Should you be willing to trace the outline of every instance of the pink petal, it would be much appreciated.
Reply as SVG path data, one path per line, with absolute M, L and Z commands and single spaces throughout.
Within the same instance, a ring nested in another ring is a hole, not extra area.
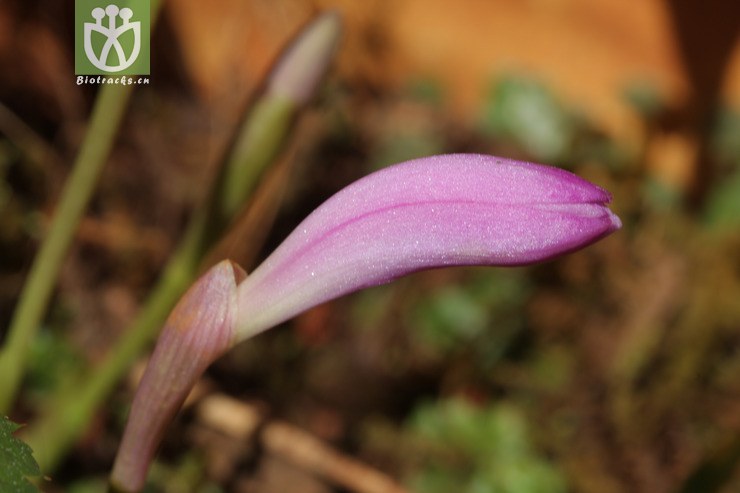
M 611 198 L 608 192 L 571 173 L 560 169 L 484 155 L 456 154 L 418 159 L 384 169 L 359 180 L 337 193 L 305 219 L 271 255 L 238 288 L 238 338 L 242 339 L 273 326 L 315 305 L 361 288 L 385 283 L 409 273 L 424 269 L 454 265 L 522 265 L 544 260 L 585 246 L 622 227 L 619 219 L 606 206 Z

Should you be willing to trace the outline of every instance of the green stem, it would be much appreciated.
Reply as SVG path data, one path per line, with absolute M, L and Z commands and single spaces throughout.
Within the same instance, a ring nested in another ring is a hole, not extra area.
M 156 336 L 166 316 L 195 276 L 205 254 L 230 224 L 256 186 L 262 174 L 277 156 L 290 132 L 296 114 L 305 101 L 268 89 L 244 119 L 221 164 L 220 173 L 204 207 L 195 216 L 182 243 L 134 323 L 111 350 L 100 366 L 69 385 L 59 389 L 44 408 L 44 412 L 26 431 L 28 442 L 36 452 L 38 461 L 43 471 L 50 472 L 85 429 L 95 411 L 136 359 Z M 319 62 L 309 65 L 321 67 L 320 74 L 325 70 L 334 39 L 330 38 L 327 43 L 317 45 Z M 309 80 L 299 79 L 296 83 L 314 87 L 317 73 L 313 71 Z M 333 37 L 339 32 L 335 29 L 327 33 Z
M 124 333 L 121 339 L 109 352 L 103 363 L 75 384 L 59 390 L 44 408 L 44 413 L 26 429 L 25 438 L 34 450 L 40 466 L 45 473 L 52 471 L 69 448 L 84 431 L 96 410 L 136 359 L 155 338 L 168 313 L 198 273 L 200 263 L 210 247 L 216 242 L 249 194 L 255 189 L 260 177 L 279 152 L 288 135 L 298 107 L 294 104 L 272 96 L 267 96 L 257 103 L 254 110 L 250 112 L 233 142 L 221 169 L 221 174 L 206 204 L 193 219 L 182 243 L 168 264 L 162 277 L 146 300 L 146 304 L 134 322 Z M 231 183 L 233 202 L 225 202 L 223 190 L 226 185 Z M 241 189 L 233 189 L 233 183 L 238 181 Z
M 141 312 L 122 338 L 109 353 L 104 363 L 94 370 L 84 381 L 65 392 L 60 392 L 45 408 L 45 413 L 27 429 L 26 440 L 35 452 L 36 458 L 43 471 L 52 470 L 70 447 L 85 429 L 99 405 L 143 350 L 155 337 L 159 327 L 173 305 L 185 290 L 196 273 L 203 249 L 202 237 L 205 221 L 200 219 L 193 222 L 179 250 L 172 258 Z
M 53 290 L 59 270 L 71 243 L 77 226 L 91 196 L 103 165 L 112 147 L 114 139 L 132 91 L 132 86 L 104 86 L 100 91 L 93 109 L 90 125 L 68 181 L 63 191 L 57 211 L 49 231 L 31 268 L 9 327 L 6 343 L 0 354 L 0 414 L 7 413 L 15 399 L 24 371 L 30 343 L 37 333 Z
M 74 164 L 72 173 L 63 191 L 55 217 L 31 268 L 8 329 L 6 343 L 0 353 L 0 414 L 7 413 L 15 400 L 23 375 L 31 341 L 35 338 L 49 301 L 62 263 L 71 243 L 78 224 L 91 196 L 103 166 L 112 148 L 114 140 L 133 90 L 133 86 L 104 85 L 98 92 L 86 135 Z M 150 4 L 151 25 L 153 26 L 160 11 L 162 0 L 152 0 Z

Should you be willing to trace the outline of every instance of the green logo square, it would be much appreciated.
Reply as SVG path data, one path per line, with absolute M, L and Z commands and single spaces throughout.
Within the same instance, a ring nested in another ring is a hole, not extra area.
M 80 75 L 150 75 L 150 0 L 75 0 L 75 74 Z

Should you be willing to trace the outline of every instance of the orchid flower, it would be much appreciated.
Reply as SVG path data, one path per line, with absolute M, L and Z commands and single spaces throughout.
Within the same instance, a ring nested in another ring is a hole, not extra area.
M 323 302 L 366 287 L 383 284 L 410 273 L 435 267 L 473 265 L 510 266 L 536 263 L 585 246 L 622 227 L 619 218 L 606 207 L 612 197 L 608 192 L 569 172 L 560 169 L 485 155 L 457 154 L 422 158 L 386 168 L 345 187 L 308 216 L 254 272 L 247 276 L 237 265 L 225 260 L 211 269 L 189 290 L 170 315 L 137 392 L 112 475 L 112 484 L 121 491 L 138 491 L 144 484 L 146 471 L 165 428 L 179 408 L 192 386 L 208 365 L 234 345 Z

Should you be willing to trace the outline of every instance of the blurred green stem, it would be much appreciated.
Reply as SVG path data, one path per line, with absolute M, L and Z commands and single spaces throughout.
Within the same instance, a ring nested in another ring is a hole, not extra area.
M 159 326 L 196 273 L 202 252 L 202 242 L 205 216 L 201 214 L 193 222 L 177 253 L 173 256 L 166 269 L 138 316 L 100 366 L 94 369 L 80 382 L 62 387 L 44 408 L 45 412 L 28 429 L 27 441 L 35 452 L 37 461 L 43 470 L 47 471 L 53 468 L 85 429 L 97 408 L 147 344 L 153 339 Z
M 112 147 L 114 139 L 132 91 L 132 86 L 121 86 L 107 85 L 100 89 L 94 106 L 88 130 L 69 179 L 63 191 L 56 214 L 47 235 L 31 268 L 9 327 L 6 342 L 0 354 L 0 414 L 7 413 L 15 399 L 25 368 L 29 347 L 37 332 L 44 315 L 63 260 L 68 250 L 80 219 L 89 201 L 101 170 Z
M 278 155 L 289 133 L 298 110 L 306 104 L 329 65 L 342 26 L 337 14 L 330 13 L 317 17 L 283 54 L 270 77 L 266 90 L 247 113 L 221 161 L 217 179 L 211 188 L 204 207 L 197 210 L 180 245 L 136 319 L 98 367 L 60 387 L 47 402 L 37 420 L 26 429 L 27 441 L 36 452 L 39 464 L 46 473 L 53 470 L 69 448 L 85 430 L 95 411 L 136 359 L 156 336 L 164 320 L 176 302 L 195 277 L 206 254 L 231 224 L 254 189 L 263 173 Z M 158 1 L 154 0 L 151 7 L 154 12 Z
M 71 243 L 78 224 L 91 196 L 103 166 L 110 152 L 134 86 L 105 85 L 98 92 L 87 131 L 69 179 L 63 191 L 55 217 L 30 270 L 8 329 L 6 342 L 0 353 L 0 414 L 6 414 L 12 405 L 25 372 L 25 365 L 30 345 L 37 333 L 52 293 L 62 263 Z M 153 27 L 159 12 L 162 0 L 150 0 L 150 12 Z
M 263 173 L 274 160 L 288 135 L 298 107 L 295 103 L 274 95 L 267 95 L 257 102 L 243 123 L 222 163 L 220 175 L 204 207 L 196 213 L 176 254 L 171 258 L 161 278 L 148 298 L 138 317 L 109 352 L 103 363 L 74 384 L 60 389 L 44 408 L 44 413 L 27 428 L 25 439 L 34 450 L 41 469 L 46 472 L 53 470 L 68 449 L 84 431 L 96 410 L 136 359 L 156 337 L 161 326 L 170 310 L 198 273 L 201 262 L 210 247 L 214 245 L 256 186 Z

